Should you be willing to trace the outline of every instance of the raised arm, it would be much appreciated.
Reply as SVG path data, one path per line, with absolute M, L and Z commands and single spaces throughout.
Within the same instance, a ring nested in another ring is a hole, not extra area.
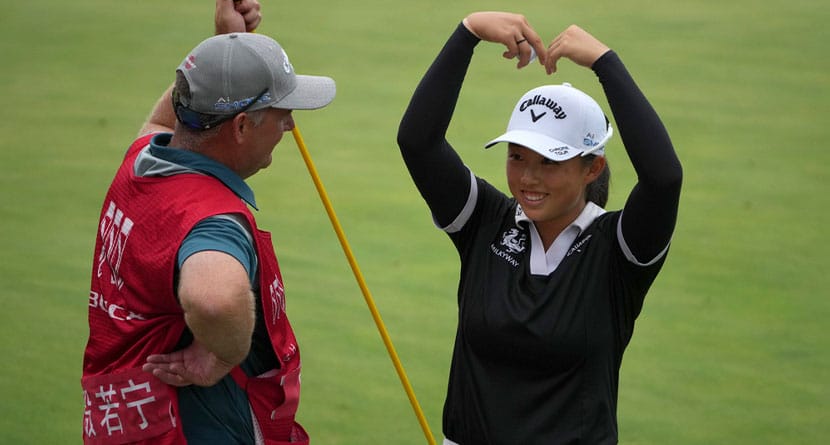
M 216 35 L 237 32 L 249 32 L 255 30 L 261 20 L 260 5 L 258 0 L 216 0 L 216 5 L 214 19 L 214 26 Z M 166 89 L 156 103 L 139 131 L 139 137 L 154 132 L 172 132 L 175 126 L 176 118 L 172 105 L 171 93 L 172 86 Z
M 481 39 L 504 44 L 507 48 L 503 57 L 510 58 L 519 57 L 518 68 L 524 67 L 531 61 L 531 45 L 544 58 L 542 41 L 521 15 L 495 12 L 471 14 L 456 28 L 418 85 L 399 126 L 398 144 L 411 176 L 440 226 L 447 226 L 456 218 L 468 199 L 470 188 L 470 173 L 445 137 L 475 47 Z
M 580 65 L 593 69 L 601 82 L 627 153 L 638 176 L 638 182 L 633 188 L 624 207 L 621 223 L 622 240 L 639 263 L 649 263 L 655 259 L 668 247 L 676 222 L 682 178 L 682 169 L 669 136 L 658 115 L 635 82 L 616 53 L 578 26 L 571 25 L 549 45 L 546 66 L 548 73 L 556 72 L 556 62 L 563 57 L 570 59 Z

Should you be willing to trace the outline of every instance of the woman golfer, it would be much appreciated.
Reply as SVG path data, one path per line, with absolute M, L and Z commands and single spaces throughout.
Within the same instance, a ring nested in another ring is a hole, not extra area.
M 522 15 L 482 11 L 468 16 L 455 30 L 416 89 L 399 127 L 398 143 L 411 176 L 430 209 L 435 223 L 449 235 L 461 258 L 458 325 L 443 416 L 444 444 L 612 444 L 618 441 L 616 410 L 620 364 L 648 289 L 663 265 L 676 221 L 682 171 L 665 128 L 615 52 L 576 25 L 565 29 L 547 48 Z M 485 145 L 506 144 L 506 172 L 510 195 L 506 195 L 469 171 L 445 137 L 475 46 L 482 40 L 506 45 L 505 58 L 518 58 L 518 68 L 527 66 L 535 52 L 550 75 L 563 57 L 596 72 L 637 179 L 622 210 L 606 211 L 609 171 L 604 152 L 613 129 L 596 101 L 569 84 L 540 86 L 524 94 L 513 109 L 506 132 Z

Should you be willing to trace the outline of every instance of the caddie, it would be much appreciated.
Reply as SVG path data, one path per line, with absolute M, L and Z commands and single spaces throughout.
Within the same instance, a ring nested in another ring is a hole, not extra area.
M 332 102 L 336 84 L 329 77 L 297 75 L 284 49 L 269 36 L 251 33 L 261 22 L 260 4 L 255 0 L 216 0 L 216 36 L 204 40 L 188 53 L 177 69 L 175 82 L 159 99 L 134 142 L 129 146 L 104 200 L 97 229 L 89 301 L 89 339 L 84 353 L 82 385 L 84 398 L 83 437 L 85 444 L 145 443 L 160 444 L 222 444 L 309 443 L 307 434 L 294 418 L 299 403 L 301 362 L 298 344 L 285 313 L 285 292 L 270 234 L 260 229 L 250 208 L 256 209 L 254 194 L 244 180 L 270 165 L 274 148 L 294 126 L 292 110 L 319 109 Z

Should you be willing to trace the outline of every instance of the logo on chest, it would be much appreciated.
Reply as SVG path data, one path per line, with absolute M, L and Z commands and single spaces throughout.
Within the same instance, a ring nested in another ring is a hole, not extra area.
M 514 267 L 519 267 L 519 260 L 514 256 L 524 252 L 526 248 L 527 238 L 526 232 L 521 231 L 517 228 L 511 228 L 503 233 L 499 245 L 492 243 L 490 249 L 494 255 L 506 261 Z
M 566 257 L 570 256 L 575 253 L 581 253 L 583 249 L 591 238 L 592 237 L 591 233 L 584 238 L 573 245 L 569 250 L 566 255 Z
M 521 233 L 516 227 L 505 232 L 502 236 L 501 246 L 503 246 L 512 254 L 517 254 L 522 252 L 525 250 L 526 238 L 527 238 L 525 233 Z

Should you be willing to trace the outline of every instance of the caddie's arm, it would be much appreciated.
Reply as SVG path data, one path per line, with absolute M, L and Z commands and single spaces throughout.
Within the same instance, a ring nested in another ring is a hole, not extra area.
M 202 251 L 192 255 L 185 260 L 181 268 L 179 282 L 178 295 L 186 322 L 194 336 L 194 341 L 198 342 L 225 364 L 233 366 L 242 361 L 249 352 L 255 321 L 255 298 L 251 288 L 248 273 L 235 257 L 222 252 L 212 251 Z
M 249 32 L 254 30 L 261 22 L 260 4 L 258 0 L 216 0 L 216 6 L 214 20 L 215 34 L 217 35 L 235 32 Z M 172 132 L 175 126 L 176 118 L 173 108 L 171 95 L 172 89 L 172 84 L 157 101 L 146 120 L 139 131 L 139 137 L 154 132 Z
M 143 371 L 151 373 L 166 383 L 177 386 L 197 385 L 202 386 L 211 386 L 220 380 L 249 354 L 255 319 L 255 302 L 246 270 L 236 258 L 223 252 L 208 250 L 192 254 L 181 264 L 178 297 L 184 312 L 184 318 L 193 335 L 193 342 L 183 349 L 164 354 L 151 354 L 143 366 Z

